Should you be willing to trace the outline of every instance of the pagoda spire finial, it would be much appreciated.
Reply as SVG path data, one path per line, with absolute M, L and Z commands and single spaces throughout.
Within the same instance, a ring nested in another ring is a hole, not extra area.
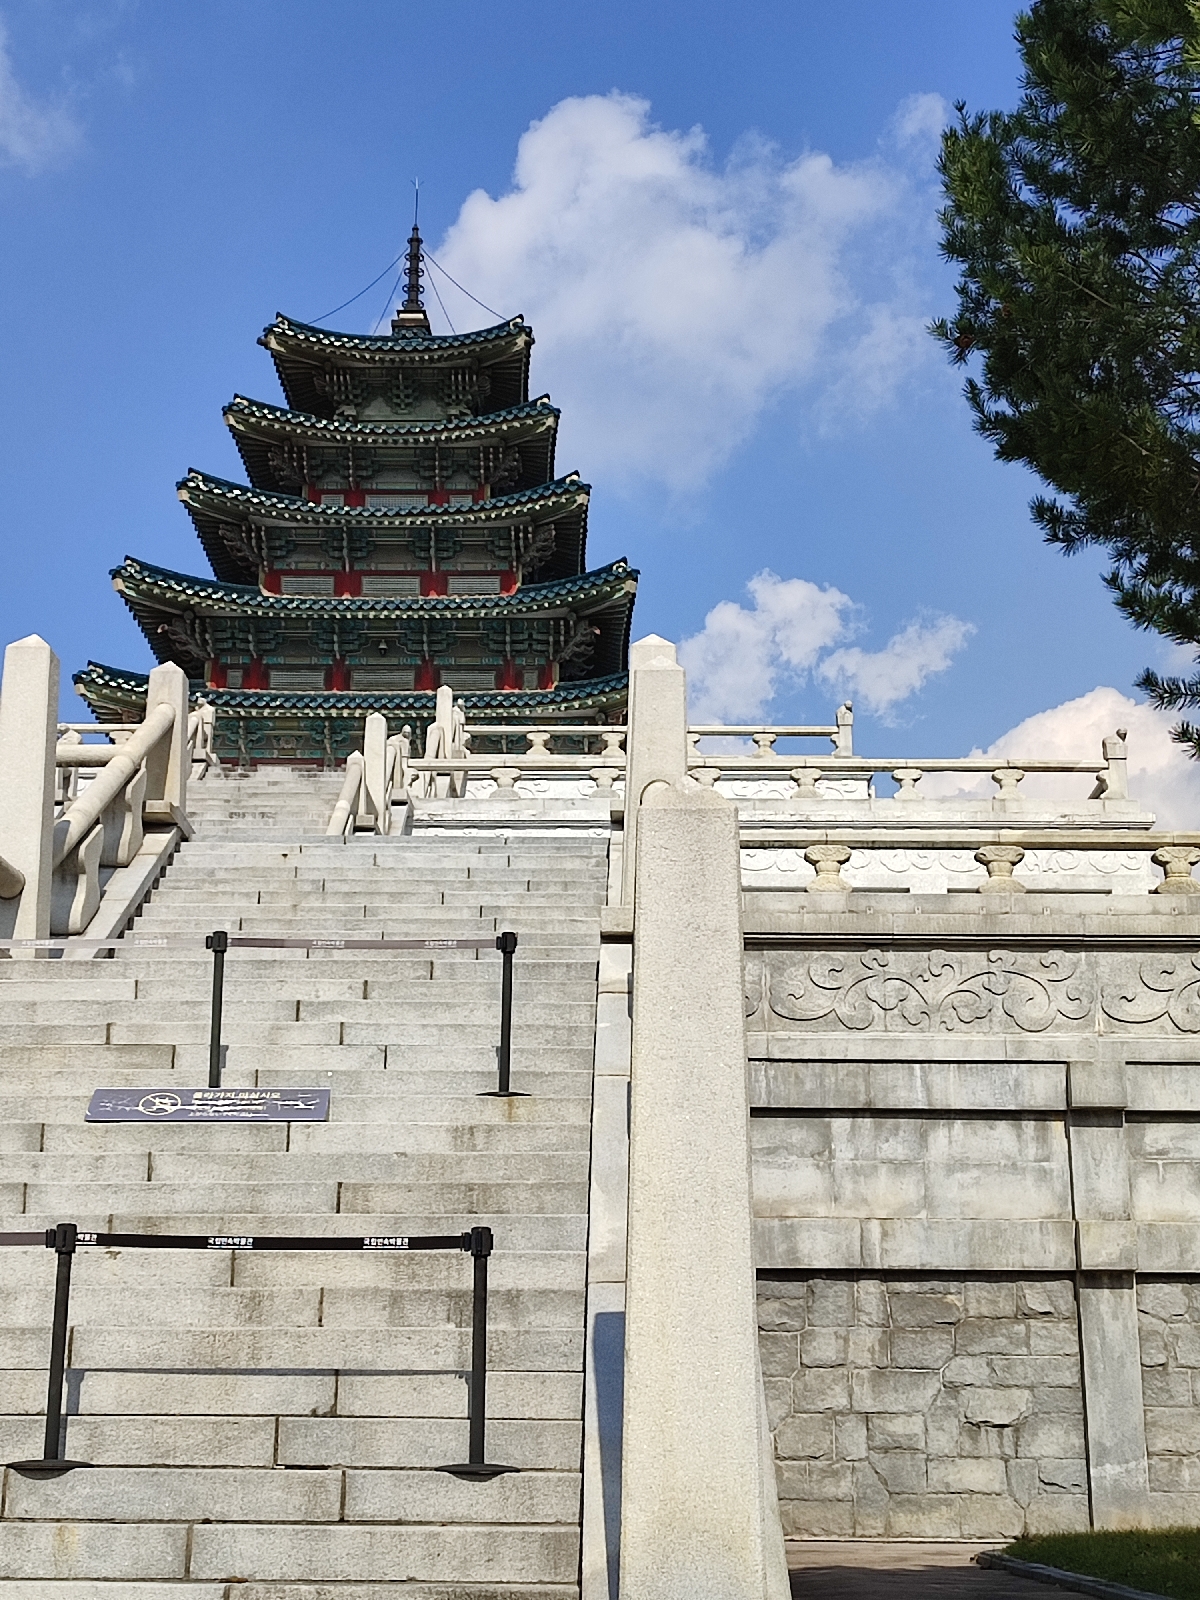
M 402 309 L 406 312 L 424 311 L 421 293 L 421 280 L 425 274 L 422 264 L 422 240 L 415 221 L 409 239 L 405 273 L 406 281 L 406 297 Z
M 397 311 L 392 322 L 392 332 L 397 333 L 409 329 L 428 332 L 430 328 L 422 297 L 421 282 L 424 275 L 422 241 L 418 224 L 419 184 L 414 179 L 414 221 L 408 244 L 405 272 L 406 292 L 403 304 Z

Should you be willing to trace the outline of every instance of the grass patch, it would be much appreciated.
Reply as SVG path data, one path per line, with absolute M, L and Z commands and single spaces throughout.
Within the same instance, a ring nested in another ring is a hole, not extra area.
M 1200 1528 L 1177 1528 L 1164 1530 L 1051 1535 L 1022 1538 L 1007 1546 L 1004 1553 L 1014 1558 L 1106 1580 L 1177 1600 L 1200 1600 Z

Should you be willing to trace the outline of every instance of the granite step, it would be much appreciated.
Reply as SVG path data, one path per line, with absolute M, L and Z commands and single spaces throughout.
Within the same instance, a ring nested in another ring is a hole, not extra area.
M 177 943 L 122 947 L 111 960 L 0 963 L 0 1228 L 42 1229 L 66 1217 L 109 1231 L 255 1235 L 457 1234 L 478 1223 L 493 1227 L 489 1343 L 489 1450 L 524 1470 L 486 1485 L 467 1484 L 429 1469 L 465 1453 L 471 1264 L 461 1253 L 80 1250 L 73 1279 L 68 1450 L 99 1465 L 55 1481 L 6 1478 L 0 1525 L 0 1600 L 232 1600 L 284 1600 L 536 1600 L 577 1600 L 586 1212 L 599 920 L 607 879 L 607 838 L 431 835 L 332 841 L 321 836 L 341 775 L 275 772 L 192 787 L 200 833 L 180 849 L 130 933 Z M 92 1088 L 206 1082 L 211 961 L 202 938 L 215 926 L 258 936 L 492 938 L 502 926 L 518 931 L 514 1081 L 529 1099 L 480 1097 L 495 1082 L 500 963 L 491 951 L 233 951 L 226 967 L 226 1081 L 232 1085 L 324 1084 L 333 1090 L 329 1123 L 266 1125 L 88 1125 L 81 1120 Z M 47 1250 L 7 1251 L 0 1314 L 0 1459 L 39 1453 L 54 1260 Z

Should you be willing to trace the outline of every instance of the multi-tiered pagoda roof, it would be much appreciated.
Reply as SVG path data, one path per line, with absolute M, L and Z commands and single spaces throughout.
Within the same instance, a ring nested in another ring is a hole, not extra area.
M 410 239 L 407 297 L 386 337 L 333 333 L 280 316 L 263 333 L 287 401 L 285 408 L 235 395 L 224 416 L 247 472 L 248 486 L 192 470 L 177 487 L 215 576 L 195 578 L 128 557 L 112 577 L 159 661 L 176 661 L 217 711 L 218 749 L 243 760 L 332 760 L 356 745 L 370 709 L 419 722 L 432 718 L 435 688 L 448 683 L 464 701 L 469 721 L 616 719 L 624 709 L 629 629 L 637 576 L 623 561 L 586 570 L 588 487 L 575 473 L 554 476 L 558 411 L 547 398 L 527 395 L 532 331 L 519 317 L 473 333 L 434 335 L 421 303 L 419 234 Z M 98 716 L 111 721 L 140 715 L 146 677 L 91 663 L 75 682 Z

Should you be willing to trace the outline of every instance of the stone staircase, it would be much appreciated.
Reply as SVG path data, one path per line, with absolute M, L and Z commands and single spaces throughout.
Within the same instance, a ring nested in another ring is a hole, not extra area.
M 578 1594 L 581 1407 L 592 1052 L 607 841 L 575 834 L 510 841 L 498 835 L 320 838 L 338 783 L 327 775 L 259 774 L 194 787 L 197 838 L 182 847 L 133 930 L 187 945 L 121 950 L 113 960 L 0 962 L 0 1230 L 39 1229 L 67 1220 L 101 1231 L 274 1234 L 456 1233 L 484 1223 L 496 1234 L 491 1266 L 488 1457 L 523 1469 L 479 1484 L 435 1470 L 466 1455 L 472 1264 L 467 1256 L 82 1250 L 76 1258 L 71 1304 L 66 1455 L 94 1465 L 47 1481 L 5 1470 L 0 1535 L 0 1600 L 200 1599 L 205 1600 L 565 1600 Z M 529 1099 L 479 1098 L 495 1084 L 500 958 L 491 952 L 231 951 L 226 964 L 226 1084 L 332 1088 L 327 1125 L 85 1125 L 92 1088 L 206 1083 L 210 964 L 202 939 L 210 929 L 310 937 L 486 937 L 509 926 L 517 931 L 513 1082 Z M 0 1252 L 0 1461 L 40 1456 L 54 1271 L 51 1252 L 13 1247 Z
M 260 768 L 242 772 L 233 771 L 221 777 L 209 776 L 188 786 L 188 812 L 198 836 L 210 835 L 224 839 L 247 838 L 265 840 L 323 836 L 343 781 L 343 773 L 295 768 Z

